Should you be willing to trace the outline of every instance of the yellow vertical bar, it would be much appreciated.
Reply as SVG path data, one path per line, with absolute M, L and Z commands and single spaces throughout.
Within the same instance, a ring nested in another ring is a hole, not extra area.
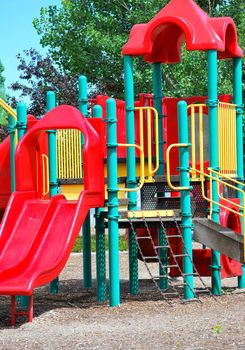
M 143 119 L 143 109 L 139 109 L 139 124 L 140 140 L 140 146 L 143 150 L 144 146 L 144 136 Z M 140 155 L 140 173 L 141 171 L 141 161 L 142 163 L 141 153 Z M 148 149 L 148 163 L 149 161 L 149 147 Z M 148 171 L 149 169 L 149 162 L 148 164 Z
M 70 159 L 70 167 L 71 171 L 70 174 L 70 178 L 74 178 L 74 153 L 73 142 L 74 130 L 71 130 L 70 128 L 70 147 L 69 151 Z
M 73 143 L 74 153 L 74 177 L 77 178 L 78 178 L 78 170 L 77 155 L 77 143 L 78 135 L 77 131 L 79 130 L 74 130 L 74 139 Z
M 227 106 L 227 110 L 229 118 L 228 131 L 229 129 L 229 141 L 227 145 L 227 154 L 228 170 L 228 174 L 231 174 L 232 164 L 232 155 L 231 151 L 232 139 L 232 130 L 231 115 L 229 106 Z
M 69 131 L 65 130 L 65 155 L 66 162 L 65 171 L 65 178 L 68 178 L 68 169 L 69 165 L 68 154 L 67 150 L 68 146 L 68 132 Z
M 237 107 L 233 106 L 233 120 L 235 133 L 234 138 L 234 142 L 235 148 L 234 146 L 235 162 L 235 177 L 237 177 L 237 145 L 236 141 L 237 137 L 236 124 L 236 108 Z
M 223 164 L 223 159 L 224 161 L 223 154 L 223 150 L 224 152 L 223 145 L 223 119 L 222 110 L 222 106 L 223 105 L 219 104 L 218 111 L 218 138 L 219 138 L 218 142 L 219 152 L 218 150 L 219 158 L 219 162 L 220 172 L 222 173 L 224 169 Z
M 192 149 L 191 153 L 192 157 L 192 166 L 195 170 L 196 168 L 196 143 L 195 126 L 195 106 L 192 106 L 191 109 L 191 137 Z M 192 173 L 192 178 L 193 180 L 196 179 L 196 172 Z
M 73 156 L 72 151 L 72 131 L 71 129 L 67 130 L 69 131 L 68 146 L 68 151 L 69 167 L 69 176 L 70 180 L 72 178 L 73 168 L 72 160 Z
M 61 138 L 60 143 L 60 155 L 61 171 L 61 177 L 62 179 L 64 175 L 63 170 L 64 172 L 63 167 L 64 158 L 63 147 L 64 140 L 63 137 L 63 130 L 60 130 L 60 134 Z
M 149 109 L 147 109 L 147 137 L 148 155 L 148 180 L 152 181 L 152 146 L 151 129 L 151 110 Z
M 204 171 L 204 138 L 203 121 L 203 106 L 200 106 L 199 109 L 199 147 L 200 165 L 200 169 L 203 173 Z M 202 174 L 201 173 L 200 178 L 202 180 L 204 178 Z

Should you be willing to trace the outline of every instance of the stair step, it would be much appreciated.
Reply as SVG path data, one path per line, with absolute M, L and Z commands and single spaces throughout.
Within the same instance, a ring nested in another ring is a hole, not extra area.
M 186 254 L 180 254 L 178 255 L 174 255 L 174 258 L 183 257 L 187 257 L 190 255 Z
M 155 246 L 156 249 L 166 248 L 170 248 L 170 246 L 168 245 L 163 245 L 161 246 Z
M 151 240 L 152 238 L 150 236 L 138 237 L 136 235 L 135 239 L 136 237 L 136 240 L 147 239 Z
M 209 290 L 205 289 L 201 290 L 194 290 L 194 294 L 203 293 L 209 293 L 210 295 L 211 292 Z
M 175 296 L 180 294 L 177 292 L 165 292 L 167 293 L 163 292 L 164 296 L 169 296 L 167 295 L 171 296 Z
M 165 275 L 154 276 L 152 277 L 156 280 L 158 280 L 162 278 L 167 279 L 171 279 L 167 274 Z
M 182 236 L 180 235 L 169 235 L 165 237 L 169 238 L 182 238 Z
M 145 256 L 143 257 L 146 261 L 146 259 L 155 259 L 159 260 L 159 257 L 157 256 Z
M 183 273 L 182 275 L 183 277 L 192 276 L 198 276 L 200 275 L 196 272 L 194 273 L 186 273 L 188 274 Z

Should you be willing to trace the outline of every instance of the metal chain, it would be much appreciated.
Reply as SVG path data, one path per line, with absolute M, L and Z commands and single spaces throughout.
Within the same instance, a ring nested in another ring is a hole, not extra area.
M 165 301 L 170 305 L 172 306 L 171 302 L 170 301 L 166 296 L 166 293 L 163 292 L 163 290 L 161 290 L 157 282 L 155 277 L 153 275 L 150 269 L 140 246 L 136 237 L 137 237 L 137 235 L 134 228 L 133 223 L 130 217 L 129 220 L 132 232 L 133 232 L 137 245 L 140 255 L 149 274 L 154 284 L 159 292 L 162 296 Z M 178 291 L 176 291 L 177 293 L 177 295 L 179 295 Z M 164 291 L 166 291 L 165 289 Z
M 198 277 L 206 292 L 208 292 L 210 296 L 211 296 L 216 300 L 218 299 L 212 294 L 210 290 L 205 283 L 203 279 L 199 273 L 195 265 L 193 260 L 189 254 L 184 241 L 183 238 L 182 233 L 181 235 L 181 230 L 177 221 L 177 220 L 176 216 L 173 216 L 173 219 L 178 232 L 182 240 L 182 244 L 184 248 L 185 252 L 185 253 L 189 259 L 192 264 L 193 268 L 193 270 L 194 274 Z M 160 221 L 162 221 L 161 219 L 160 217 Z
M 191 292 L 195 295 L 197 301 L 201 302 L 197 295 L 196 295 L 194 290 L 190 285 L 184 274 L 183 276 L 183 274 L 177 259 L 170 244 L 168 237 L 168 235 L 166 235 L 166 237 L 168 244 L 169 249 L 172 256 L 174 260 L 176 266 L 175 266 L 179 271 L 180 275 L 181 275 L 184 281 L 183 286 L 186 285 Z M 165 227 L 163 222 L 160 215 L 159 217 L 158 215 L 161 225 L 162 229 L 166 232 L 166 227 Z M 147 230 L 150 234 L 150 231 L 147 223 L 145 220 L 145 218 L 142 219 L 146 222 L 145 223 L 147 228 Z M 159 258 L 159 262 L 161 266 L 161 262 Z M 154 243 L 153 241 L 153 246 L 155 247 Z M 156 248 L 153 249 L 156 251 Z M 185 299 L 184 302 L 186 302 Z M 181 238 L 181 235 L 180 236 Z M 157 255 L 157 252 L 156 253 Z

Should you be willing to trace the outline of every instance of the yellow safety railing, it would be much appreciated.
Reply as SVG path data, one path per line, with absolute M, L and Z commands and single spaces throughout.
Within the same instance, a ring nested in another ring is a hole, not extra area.
M 166 177 L 168 185 L 171 189 L 175 191 L 187 190 L 190 188 L 188 187 L 175 186 L 171 183 L 170 166 L 170 151 L 174 148 L 188 147 L 190 146 L 189 144 L 181 143 L 175 143 L 177 144 L 172 144 L 167 148 L 166 155 Z
M 143 123 L 144 119 L 144 111 L 146 112 L 147 122 L 147 140 L 148 160 L 147 165 L 148 171 L 148 175 L 146 180 L 145 181 L 149 182 L 153 182 L 153 177 L 157 171 L 159 167 L 159 130 L 158 117 L 158 113 L 156 109 L 152 107 L 147 106 L 145 107 L 137 107 L 134 109 L 139 111 L 140 146 L 143 150 L 144 152 L 144 127 Z M 152 152 L 152 117 L 154 120 L 154 124 L 155 154 L 155 162 L 156 162 L 155 166 L 153 165 Z
M 190 126 L 191 142 L 192 145 L 191 150 L 191 156 L 192 168 L 196 168 L 197 161 L 199 161 L 200 169 L 202 171 L 204 171 L 204 122 L 203 118 L 204 118 L 203 110 L 206 105 L 204 104 L 193 104 L 188 106 L 188 110 L 190 110 L 191 128 Z M 199 136 L 198 140 L 199 146 L 199 159 L 197 159 L 196 154 L 197 153 L 196 146 L 196 115 L 197 115 L 199 123 L 198 132 L 199 130 Z M 199 178 L 197 178 L 196 173 L 191 173 L 191 177 L 192 181 L 199 180 Z
M 236 105 L 228 103 L 220 102 L 218 109 L 218 138 L 219 142 L 218 147 L 219 151 L 218 155 L 220 172 L 221 174 L 228 175 L 231 177 L 237 177 L 237 157 L 236 134 Z
M 63 129 L 57 131 L 57 171 L 59 179 L 73 179 L 82 178 L 82 159 L 81 138 L 81 134 L 79 130 L 71 129 Z
M 3 100 L 0 97 L 0 106 L 10 115 L 14 118 L 15 122 L 17 121 L 17 115 L 15 111 Z
M 17 114 L 14 109 L 11 108 L 5 101 L 0 98 L 0 107 L 2 107 L 7 113 L 8 114 L 13 117 L 13 118 L 16 124 L 17 120 Z M 17 143 L 17 129 L 15 132 L 15 146 Z
M 238 181 L 230 178 L 230 176 L 225 175 L 210 168 L 208 168 L 209 174 L 200 171 L 192 168 L 191 170 L 200 174 L 203 175 L 203 180 L 201 181 L 202 193 L 203 198 L 210 203 L 210 216 L 212 213 L 212 208 L 214 204 L 231 212 L 239 216 L 243 219 L 243 227 L 245 227 L 245 190 L 244 192 L 245 185 Z M 243 205 L 234 202 L 220 195 L 220 185 L 226 186 L 235 190 L 241 193 L 243 200 Z M 237 208 L 237 211 L 231 208 L 226 205 L 219 202 L 213 200 L 212 193 L 212 186 L 210 188 L 210 198 L 205 193 L 205 187 L 204 189 L 205 178 L 209 179 L 211 184 L 212 185 L 212 182 L 215 181 L 217 185 L 217 191 L 219 195 L 219 198 Z M 244 262 L 245 260 L 245 235 L 244 237 Z M 223 179 L 227 180 L 233 183 L 226 183 Z
M 220 170 L 220 173 L 232 177 L 237 177 L 237 159 L 236 154 L 237 150 L 236 145 L 236 105 L 228 103 L 220 102 L 218 108 L 218 158 Z M 190 134 L 192 146 L 191 151 L 191 158 L 192 166 L 195 170 L 198 161 L 199 163 L 201 172 L 204 171 L 204 131 L 204 116 L 203 109 L 207 106 L 204 104 L 193 104 L 188 106 L 188 110 L 190 110 Z M 203 175 L 192 172 L 191 177 L 192 181 L 199 180 Z M 197 156 L 197 143 L 199 147 L 199 159 Z M 197 138 L 197 129 L 200 137 Z M 197 119 L 199 124 L 198 129 L 197 126 Z
M 245 227 L 245 185 L 241 182 L 234 179 L 229 176 L 216 171 L 210 168 L 207 169 L 208 173 L 198 169 L 191 167 L 190 169 L 190 173 L 192 176 L 198 173 L 201 183 L 202 197 L 210 203 L 210 216 L 212 213 L 213 205 L 217 205 L 217 206 L 235 214 L 243 218 L 243 227 Z M 190 189 L 187 187 L 179 186 L 175 186 L 171 183 L 170 170 L 170 151 L 174 148 L 188 147 L 190 144 L 179 143 L 177 144 L 173 144 L 168 147 L 166 154 L 166 176 L 168 185 L 171 189 L 177 191 L 186 190 Z M 233 189 L 238 192 L 242 193 L 243 204 L 236 203 L 222 196 L 220 192 L 220 185 L 228 187 Z M 213 200 L 212 185 L 213 182 L 215 182 L 217 186 L 217 191 L 219 198 L 224 202 L 222 203 Z M 207 179 L 210 180 L 210 197 L 207 196 L 205 192 L 205 182 Z M 225 203 L 232 204 L 233 208 L 226 205 Z M 245 246 L 245 235 L 244 237 L 244 248 Z M 245 249 L 244 251 L 244 261 L 245 259 Z M 233 209 L 234 207 L 238 210 Z M 194 177 L 197 178 L 197 176 Z
M 41 156 L 42 162 L 42 172 L 43 180 L 42 197 L 44 198 L 49 192 L 49 169 L 48 156 L 46 154 L 42 154 Z
M 145 180 L 144 167 L 145 169 L 144 151 L 142 147 L 136 144 L 123 144 L 119 143 L 118 146 L 121 147 L 134 147 L 134 148 L 139 150 L 140 152 L 140 185 L 134 188 L 118 188 L 119 191 L 130 192 L 136 192 L 142 188 L 144 184 Z

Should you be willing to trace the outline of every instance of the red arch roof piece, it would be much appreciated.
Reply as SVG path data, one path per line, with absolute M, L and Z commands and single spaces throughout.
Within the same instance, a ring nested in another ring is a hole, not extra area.
M 212 19 L 192 0 L 171 0 L 157 15 L 146 24 L 140 24 L 136 25 L 132 28 L 128 42 L 124 46 L 122 51 L 123 55 L 144 56 L 145 61 L 154 62 L 175 63 L 181 60 L 181 51 L 184 41 L 186 41 L 187 50 L 208 50 L 215 49 L 219 51 L 221 58 L 228 57 L 242 57 L 242 52 L 237 43 L 237 38 L 235 24 L 231 18 L 218 18 Z M 228 38 L 226 33 L 228 28 L 229 33 Z
M 243 52 L 241 48 L 239 47 L 238 42 L 236 27 L 234 22 L 232 18 L 230 17 L 223 17 L 221 18 L 210 18 L 210 22 L 217 33 L 221 39 L 224 43 L 225 47 L 225 49 L 223 52 L 219 52 L 219 58 L 243 57 Z

